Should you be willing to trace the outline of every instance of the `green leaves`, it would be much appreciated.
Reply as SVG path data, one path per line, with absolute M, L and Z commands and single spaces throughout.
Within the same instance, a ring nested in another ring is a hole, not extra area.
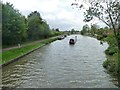
M 118 32 L 119 33 L 120 31 L 120 1 L 118 0 L 114 0 L 102 2 L 97 2 L 99 1 L 94 0 L 94 2 L 92 1 L 88 4 L 87 4 L 89 8 L 86 9 L 86 12 L 84 12 L 84 21 L 87 22 L 91 21 L 94 17 L 96 17 L 112 29 L 114 33 L 115 37 L 118 41 L 119 44 L 120 42 L 118 38 L 119 38 Z
M 47 21 L 43 21 L 43 19 L 41 17 L 39 12 L 35 11 L 33 12 L 31 12 L 28 16 L 28 35 L 29 39 L 34 40 L 45 38 L 49 37 L 50 31 L 49 25 L 45 22 Z
M 2 4 L 2 13 L 3 11 L 2 15 L 3 21 L 2 19 L 3 25 L 2 32 L 3 36 L 2 34 L 3 44 L 10 45 L 10 44 L 13 45 L 21 42 L 22 38 L 25 37 L 26 30 L 26 26 L 24 20 L 23 21 L 23 16 L 20 14 L 18 10 L 14 9 L 13 5 L 9 3 L 5 3 L 7 4 Z
M 86 34 L 89 30 L 90 29 L 88 25 L 86 25 L 88 24 L 84 25 L 81 31 L 82 36 L 83 35 Z
M 22 43 L 29 40 L 29 41 L 33 40 L 37 40 L 50 37 L 51 36 L 62 34 L 60 33 L 59 32 L 50 30 L 50 28 L 46 21 L 42 19 L 42 18 L 39 12 L 35 11 L 30 13 L 27 18 L 20 13 L 18 9 L 17 11 L 13 6 L 12 4 L 8 3 L 5 4 L 2 4 L 2 25 L 3 23 L 2 28 L 2 39 L 3 43 L 2 43 L 3 45 L 8 46 L 16 45 L 20 43 Z

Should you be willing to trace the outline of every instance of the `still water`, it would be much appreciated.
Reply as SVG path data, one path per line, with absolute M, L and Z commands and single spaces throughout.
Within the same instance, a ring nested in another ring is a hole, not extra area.
M 105 48 L 106 50 L 108 46 L 107 42 L 102 45 L 101 46 L 99 41 L 94 38 L 78 35 L 72 35 L 62 40 L 58 40 L 39 49 L 26 56 L 11 64 L 10 64 L 2 69 L 2 82 L 4 86 L 12 87 L 29 88 L 116 88 L 116 86 L 112 83 L 113 78 L 105 72 L 105 70 L 102 66 L 103 61 L 106 59 L 104 52 Z M 74 37 L 77 36 L 77 41 L 75 45 L 69 45 L 69 39 Z

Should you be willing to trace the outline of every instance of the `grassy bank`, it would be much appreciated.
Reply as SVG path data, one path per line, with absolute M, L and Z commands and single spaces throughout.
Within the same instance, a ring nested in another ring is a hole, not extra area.
M 118 52 L 117 44 L 116 40 L 113 34 L 106 35 L 100 34 L 98 35 L 97 33 L 95 37 L 95 35 L 90 35 L 92 34 L 88 35 L 87 33 L 87 36 L 93 37 L 98 39 L 99 40 L 107 42 L 109 45 L 109 46 L 105 51 L 105 55 L 106 53 L 107 61 L 106 59 L 103 63 L 103 67 L 106 68 L 107 72 L 113 76 L 117 77 L 117 72 L 118 68 L 117 70 L 118 66 L 118 55 L 117 50 Z
M 109 56 L 108 54 L 107 59 L 105 62 L 104 60 L 103 67 L 107 69 L 107 72 L 113 76 L 117 77 L 115 76 L 117 76 L 117 72 L 118 58 L 118 54 L 117 53 L 113 54 L 112 56 Z
M 2 64 L 2 53 L 0 53 L 0 64 Z
M 50 43 L 56 40 L 57 40 L 57 36 L 56 38 L 51 38 L 44 40 L 41 42 L 36 43 L 31 45 L 28 45 L 23 47 L 10 50 L 6 51 L 2 53 L 2 62 L 1 60 L 0 64 L 4 64 L 12 60 L 16 59 L 16 58 L 21 56 L 35 49 L 45 45 L 46 44 Z
M 105 62 L 104 60 L 103 67 L 107 69 L 108 73 L 109 73 L 114 76 L 117 76 L 117 72 L 118 68 L 117 70 L 118 64 L 118 53 L 117 52 L 118 50 L 116 41 L 113 35 L 108 35 L 107 37 L 102 39 L 103 40 L 108 42 L 109 46 L 107 50 L 105 50 L 105 52 L 107 56 L 107 60 Z

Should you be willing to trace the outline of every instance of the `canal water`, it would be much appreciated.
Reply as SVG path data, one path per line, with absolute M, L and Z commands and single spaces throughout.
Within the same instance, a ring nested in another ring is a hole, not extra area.
M 106 73 L 104 68 L 102 66 L 103 61 L 106 59 L 104 52 L 105 48 L 106 50 L 108 46 L 107 42 L 102 45 L 101 46 L 99 41 L 94 38 L 78 35 L 71 35 L 62 40 L 58 40 L 39 49 L 26 56 L 11 64 L 10 64 L 2 69 L 2 80 L 3 86 L 22 88 L 116 88 L 112 81 L 113 79 L 110 75 Z M 77 41 L 75 45 L 69 45 L 69 39 L 74 37 L 77 36 Z

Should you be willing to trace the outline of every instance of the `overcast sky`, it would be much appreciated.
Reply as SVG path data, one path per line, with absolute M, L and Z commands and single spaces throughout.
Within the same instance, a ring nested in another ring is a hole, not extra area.
M 39 12 L 40 12 L 41 17 L 47 21 L 47 22 L 50 26 L 50 28 L 59 28 L 61 30 L 71 30 L 73 28 L 79 30 L 83 29 L 82 28 L 82 26 L 86 24 L 85 22 L 83 22 L 84 17 L 83 16 L 83 11 L 81 11 L 76 8 L 71 6 L 71 4 L 75 1 L 73 0 L 3 0 L 4 4 L 5 2 L 9 2 L 24 15 L 26 16 L 30 13 L 37 10 Z M 87 23 L 87 24 L 95 23 L 99 23 L 100 26 L 104 26 L 103 23 L 101 23 L 96 19 L 91 22 Z

